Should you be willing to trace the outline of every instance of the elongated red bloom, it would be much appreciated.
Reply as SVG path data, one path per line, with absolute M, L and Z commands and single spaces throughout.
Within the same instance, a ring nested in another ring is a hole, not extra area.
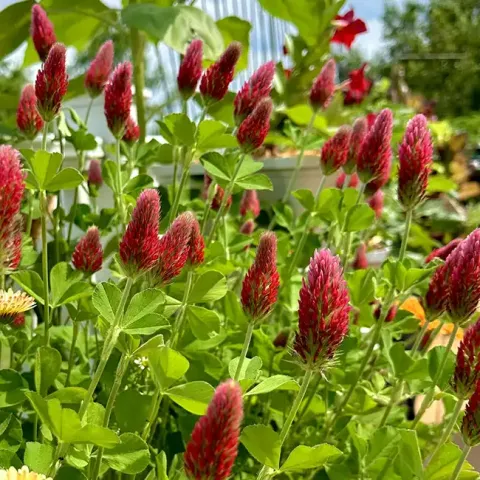
M 17 214 L 11 219 L 4 219 L 0 220 L 0 272 L 13 271 L 17 269 L 20 264 L 22 251 L 22 241 L 23 221 L 21 215 Z
M 233 379 L 221 384 L 216 388 L 215 393 L 208 407 L 206 414 L 197 421 L 184 455 L 185 472 L 190 480 L 225 480 L 229 478 L 237 455 L 241 423 L 243 418 L 243 404 L 241 387 Z
M 477 309 L 480 299 L 480 228 L 477 228 L 463 241 L 456 247 L 448 257 L 445 264 L 448 276 L 448 295 L 447 310 L 453 322 L 462 324 L 470 319 Z
M 241 298 L 243 309 L 250 317 L 254 321 L 259 321 L 265 318 L 272 310 L 277 300 L 279 285 L 279 274 L 276 267 L 277 247 L 277 240 L 274 232 L 266 232 L 261 236 L 257 251 L 255 261 L 248 271 L 244 279 L 242 287 Z
M 114 46 L 112 41 L 108 39 L 100 48 L 96 56 L 90 65 L 85 75 L 85 79 L 84 84 L 87 91 L 91 98 L 95 98 L 103 92 L 113 67 L 114 55 Z
M 319 109 L 323 109 L 327 107 L 331 101 L 335 90 L 335 86 L 336 64 L 334 59 L 329 59 L 325 65 L 322 68 L 319 74 L 315 79 L 312 85 L 309 96 L 311 105 L 315 110 Z
M 35 85 L 35 92 L 37 99 L 37 109 L 43 120 L 46 122 L 53 120 L 60 110 L 62 100 L 67 92 L 68 86 L 68 76 L 66 70 L 66 49 L 63 44 L 57 43 L 52 46 L 44 64 L 37 74 Z
M 245 190 L 242 197 L 240 204 L 240 213 L 243 217 L 250 213 L 255 219 L 260 213 L 260 202 L 258 198 L 257 192 L 254 190 Z
M 42 129 L 44 124 L 42 119 L 37 110 L 37 99 L 35 93 L 35 89 L 33 85 L 29 84 L 23 88 L 18 106 L 16 118 L 18 129 L 29 139 L 34 139 Z
M 462 422 L 462 437 L 464 442 L 468 445 L 473 447 L 480 444 L 480 383 L 478 383 L 475 392 L 468 402 Z
M 378 114 L 371 112 L 367 114 L 365 118 L 366 118 L 367 122 L 368 130 L 370 130 L 373 126 L 378 115 Z
M 355 270 L 368 268 L 368 261 L 366 253 L 367 253 L 367 247 L 365 243 L 361 243 L 357 249 L 355 258 L 352 266 Z
M 349 81 L 344 97 L 344 105 L 360 104 L 369 93 L 373 85 L 373 83 L 370 79 L 365 76 L 365 70 L 367 66 L 367 63 L 364 63 L 359 69 L 353 70 L 349 73 Z
M 359 153 L 368 131 L 368 126 L 367 121 L 365 117 L 361 117 L 356 120 L 353 125 L 352 130 L 352 134 L 350 140 L 349 150 L 347 160 L 343 168 L 346 173 L 352 173 L 356 170 Z
M 399 148 L 398 194 L 400 202 L 406 210 L 413 209 L 424 199 L 427 187 L 429 174 L 430 174 L 433 154 L 433 146 L 426 119 L 423 115 L 419 114 L 408 122 L 403 140 Z
M 348 187 L 352 188 L 356 188 L 359 184 L 359 180 L 358 176 L 355 171 L 354 173 L 353 173 L 349 176 L 348 183 Z M 341 172 L 337 178 L 336 183 L 336 187 L 340 189 L 342 189 L 347 179 L 347 175 L 345 172 Z
M 269 97 L 275 72 L 275 65 L 273 61 L 270 61 L 261 66 L 255 71 L 251 77 L 242 87 L 235 97 L 234 102 L 234 117 L 237 125 L 239 125 L 247 116 L 251 114 L 258 103 L 264 98 Z
M 19 152 L 8 145 L 0 145 L 0 230 L 5 223 L 10 224 L 19 212 L 25 187 L 24 176 L 21 165 Z
M 448 243 L 448 244 L 439 248 L 433 250 L 425 259 L 425 263 L 430 263 L 433 259 L 438 258 L 444 260 L 449 256 L 462 241 L 462 238 L 456 238 Z
M 39 4 L 35 4 L 32 8 L 32 12 L 30 32 L 34 46 L 42 62 L 44 62 L 46 59 L 52 46 L 56 43 L 56 38 L 53 25 L 46 13 Z
M 222 99 L 226 94 L 231 81 L 233 80 L 235 67 L 240 57 L 243 48 L 239 42 L 232 42 L 217 61 L 209 67 L 203 75 L 200 85 L 200 91 L 203 97 L 208 101 L 210 99 L 218 101 Z
M 132 145 L 139 140 L 140 136 L 140 129 L 136 122 L 135 122 L 131 116 L 129 116 L 129 117 L 126 124 L 124 133 L 122 139 L 122 140 L 131 145 Z
M 299 307 L 298 313 L 299 317 L 299 330 L 296 335 L 294 343 L 294 350 L 307 366 L 321 366 L 327 361 L 332 358 L 348 331 L 350 306 L 347 286 L 338 257 L 333 255 L 328 249 L 316 250 L 310 262 L 307 279 L 304 279 L 300 292 Z
M 244 234 L 245 235 L 251 235 L 255 229 L 255 222 L 251 219 L 249 219 L 245 221 L 240 228 L 240 233 Z
M 130 117 L 130 112 L 132 100 L 131 78 L 132 76 L 132 66 L 130 62 L 124 62 L 117 66 L 113 72 L 105 88 L 105 96 L 104 111 L 108 126 L 114 137 L 118 139 L 122 137 Z
M 156 189 L 147 189 L 141 193 L 137 200 L 137 204 L 133 211 L 131 219 L 120 243 L 119 250 L 123 268 L 127 275 L 133 277 L 149 270 L 153 267 L 158 259 L 160 251 L 160 244 L 158 232 L 160 217 L 160 199 Z
M 192 266 L 196 266 L 201 265 L 204 261 L 205 246 L 205 242 L 197 219 L 194 217 L 191 224 L 191 230 L 189 246 L 189 261 Z
M 387 323 L 392 322 L 395 318 L 398 312 L 398 305 L 393 304 L 389 309 L 385 318 L 385 323 Z M 378 321 L 381 317 L 382 311 L 382 306 L 378 305 L 375 310 L 374 312 L 374 316 Z
M 456 364 L 452 382 L 452 387 L 457 397 L 466 400 L 475 393 L 476 386 L 480 380 L 480 320 L 473 324 L 464 332 L 464 336 L 457 351 Z
M 384 109 L 378 116 L 373 127 L 367 134 L 359 152 L 357 166 L 357 171 L 360 178 L 365 184 L 382 177 L 387 169 L 390 170 L 391 157 L 392 155 L 390 143 L 392 138 L 393 120 L 392 112 L 388 109 Z
M 86 234 L 79 241 L 76 246 L 72 256 L 72 262 L 75 268 L 89 275 L 90 275 L 98 271 L 102 268 L 103 258 L 103 249 L 100 240 L 100 234 L 98 229 L 95 225 L 88 229 Z
M 428 289 L 425 298 L 425 308 L 427 315 L 427 319 L 430 321 L 444 313 L 447 307 L 448 293 L 448 280 L 447 271 L 444 265 L 440 265 L 435 271 L 430 281 Z
M 186 51 L 178 72 L 177 81 L 178 88 L 180 93 L 184 99 L 188 99 L 194 94 L 203 71 L 202 65 L 203 51 L 203 42 L 199 39 L 194 39 L 188 47 Z
M 272 101 L 268 98 L 261 100 L 250 115 L 243 121 L 238 129 L 237 135 L 237 139 L 241 147 L 244 152 L 250 152 L 260 147 L 263 143 L 270 129 L 270 119 L 273 108 Z
M 96 159 L 90 160 L 88 175 L 88 184 L 94 186 L 98 188 L 102 186 L 103 184 L 102 170 L 100 161 Z
M 345 15 L 336 15 L 334 23 L 336 29 L 330 41 L 333 43 L 339 43 L 344 45 L 350 49 L 357 35 L 367 32 L 367 28 L 364 21 L 355 17 L 354 10 L 350 9 Z
M 384 195 L 383 191 L 379 189 L 369 198 L 368 203 L 370 207 L 375 212 L 375 216 L 377 220 L 382 217 L 384 202 Z
M 320 160 L 320 164 L 323 172 L 326 176 L 330 175 L 338 170 L 346 163 L 349 150 L 349 147 L 352 130 L 349 126 L 343 126 L 338 129 L 335 135 L 327 140 L 322 147 Z
M 387 184 L 390 178 L 392 165 L 390 158 L 387 161 L 382 164 L 382 170 L 380 171 L 378 176 L 366 184 L 365 189 L 365 194 L 368 196 L 372 196 Z

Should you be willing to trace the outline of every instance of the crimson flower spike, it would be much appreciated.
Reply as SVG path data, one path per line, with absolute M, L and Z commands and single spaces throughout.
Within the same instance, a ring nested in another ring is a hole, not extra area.
M 372 196 L 387 184 L 390 178 L 391 172 L 392 162 L 391 164 L 391 159 L 387 159 L 381 166 L 381 170 L 379 172 L 377 177 L 367 183 L 365 187 L 365 192 L 367 196 Z
M 253 232 L 255 229 L 255 221 L 254 223 L 253 219 L 248 219 L 248 220 L 244 222 L 242 226 L 240 228 L 240 233 L 250 236 Z
M 103 184 L 102 170 L 100 161 L 96 159 L 92 159 L 89 164 L 88 175 L 87 181 L 89 186 L 94 186 L 99 189 Z
M 35 4 L 32 8 L 31 25 L 30 32 L 34 46 L 42 62 L 44 62 L 46 59 L 52 46 L 56 43 L 56 38 L 53 25 L 46 13 L 39 4 Z
M 368 268 L 368 261 L 366 253 L 367 253 L 367 247 L 365 243 L 361 243 L 357 249 L 355 258 L 353 263 L 353 267 L 355 270 L 364 269 Z
M 72 256 L 72 262 L 75 268 L 76 269 L 83 272 L 88 275 L 90 275 L 98 271 L 102 268 L 103 258 L 103 249 L 100 240 L 100 234 L 98 229 L 95 225 L 88 229 L 86 234 L 79 241 L 76 246 Z
M 138 141 L 140 137 L 140 129 L 138 125 L 130 115 L 126 123 L 125 130 L 123 135 L 122 140 L 126 142 L 127 144 L 132 145 Z
M 235 97 L 234 102 L 234 116 L 236 124 L 239 125 L 247 116 L 251 114 L 258 103 L 264 98 L 269 97 L 275 72 L 275 65 L 273 61 L 270 61 L 258 68 L 247 82 L 242 87 Z
M 67 92 L 68 86 L 68 76 L 66 70 L 66 49 L 63 44 L 57 43 L 52 46 L 44 64 L 37 74 L 35 85 L 35 92 L 37 99 L 37 110 L 45 122 L 51 122 L 59 112 L 62 100 Z
M 261 321 L 270 314 L 278 298 L 279 280 L 279 274 L 276 267 L 277 247 L 277 240 L 274 232 L 265 232 L 260 239 L 256 254 L 255 261 L 248 271 L 243 282 L 241 294 L 241 301 L 243 309 L 249 316 L 253 322 Z
M 477 310 L 480 299 L 480 228 L 477 228 L 464 240 L 458 245 L 448 257 L 444 265 L 446 269 L 448 277 L 448 292 L 447 311 L 453 322 L 461 326 L 467 322 Z
M 384 195 L 383 191 L 379 189 L 369 198 L 368 203 L 371 209 L 375 212 L 375 216 L 377 220 L 382 216 L 384 204 Z
M 337 178 L 336 182 L 336 186 L 337 188 L 342 189 L 347 179 L 347 175 L 345 172 L 341 172 Z M 355 172 L 351 174 L 351 175 L 348 182 L 348 187 L 352 188 L 356 188 L 359 184 L 359 180 L 358 176 Z
M 480 383 L 477 384 L 475 392 L 470 399 L 465 410 L 465 414 L 462 421 L 462 426 L 461 428 L 463 441 L 469 446 L 472 447 L 480 444 Z
M 0 221 L 0 272 L 4 273 L 8 271 L 13 271 L 17 269 L 20 264 L 22 251 L 22 242 L 23 220 L 21 215 L 17 214 L 14 218 L 8 221 Z
M 349 296 L 346 282 L 343 276 L 343 270 L 338 257 L 333 255 L 328 249 L 316 250 L 310 261 L 307 278 L 303 282 L 300 292 L 299 307 L 298 313 L 299 317 L 299 330 L 296 335 L 293 348 L 307 368 L 321 368 L 332 358 L 348 331 L 350 307 L 349 302 Z
M 31 140 L 34 139 L 43 128 L 43 121 L 37 110 L 37 99 L 35 93 L 35 89 L 33 85 L 29 84 L 23 88 L 17 110 L 16 119 L 18 128 L 22 133 L 26 137 Z
M 194 39 L 187 48 L 178 72 L 177 81 L 178 88 L 180 93 L 185 100 L 189 99 L 194 94 L 203 71 L 202 65 L 203 51 L 203 42 L 199 39 Z
M 423 115 L 419 114 L 408 122 L 403 140 L 399 148 L 399 163 L 398 180 L 399 184 L 398 191 L 399 200 L 406 210 L 411 210 L 423 201 L 427 189 L 428 179 L 431 169 L 433 150 L 433 146 L 426 119 Z
M 207 69 L 204 73 L 200 83 L 200 91 L 207 103 L 210 101 L 219 101 L 226 95 L 229 86 L 233 79 L 234 75 L 235 67 L 240 57 L 243 48 L 239 42 L 232 42 L 223 53 L 219 59 Z
M 334 59 L 329 59 L 325 65 L 322 68 L 319 74 L 315 79 L 312 85 L 309 96 L 311 105 L 314 110 L 325 109 L 329 104 L 333 96 L 335 89 L 336 64 Z
M 442 316 L 446 309 L 448 297 L 448 280 L 447 271 L 444 265 L 438 266 L 430 280 L 429 286 L 425 298 L 425 307 L 427 320 L 430 321 L 436 317 Z
M 260 204 L 256 190 L 245 190 L 242 197 L 240 204 L 240 215 L 243 217 L 250 213 L 254 219 L 258 217 L 260 213 Z
M 350 139 L 350 143 L 347 161 L 343 167 L 344 171 L 349 174 L 353 174 L 356 169 L 358 160 L 359 153 L 368 131 L 368 125 L 366 117 L 362 117 L 355 120 L 352 129 L 352 134 Z
M 432 251 L 425 259 L 425 263 L 430 263 L 433 259 L 438 258 L 444 260 L 449 256 L 462 241 L 462 238 L 456 238 L 448 243 L 448 244 Z
M 6 224 L 12 223 L 14 219 L 19 212 L 25 187 L 24 176 L 21 165 L 19 152 L 8 145 L 2 145 L 0 148 L 0 230 Z
M 100 48 L 96 56 L 90 65 L 85 75 L 84 85 L 90 97 L 95 98 L 100 95 L 103 91 L 107 82 L 113 67 L 114 55 L 114 46 L 112 41 L 108 39 Z
M 320 161 L 321 168 L 324 175 L 327 176 L 332 174 L 342 167 L 346 163 L 352 130 L 349 126 L 343 126 L 338 129 L 335 135 L 327 140 L 322 147 Z
M 120 257 L 123 269 L 128 277 L 133 278 L 151 269 L 157 260 L 160 252 L 160 246 L 158 232 L 160 217 L 160 199 L 156 190 L 152 189 L 147 189 L 142 192 L 138 198 L 136 207 L 134 208 L 131 219 L 120 243 L 119 250 Z
M 188 442 L 184 456 L 184 464 L 187 477 L 192 480 L 225 480 L 229 478 L 237 455 L 239 442 L 240 428 L 243 417 L 242 388 L 232 379 L 218 386 L 205 415 L 198 420 L 193 430 L 190 441 Z
M 201 265 L 204 261 L 205 247 L 205 243 L 200 227 L 198 220 L 194 217 L 191 224 L 191 230 L 189 246 L 189 253 L 188 260 L 193 267 Z
M 237 131 L 237 139 L 242 150 L 247 153 L 253 151 L 262 145 L 270 129 L 270 118 L 272 113 L 273 107 L 272 101 L 268 98 L 261 100 L 250 115 L 242 122 Z

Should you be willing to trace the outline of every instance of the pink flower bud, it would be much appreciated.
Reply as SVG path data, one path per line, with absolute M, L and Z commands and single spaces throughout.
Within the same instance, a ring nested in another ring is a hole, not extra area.
M 44 124 L 42 119 L 37 110 L 37 99 L 35 93 L 35 89 L 33 85 L 29 84 L 23 88 L 17 110 L 17 115 L 16 117 L 18 129 L 29 139 L 34 139 L 42 129 Z
M 204 261 L 205 246 L 205 242 L 201 232 L 200 226 L 197 219 L 193 218 L 191 225 L 191 230 L 189 246 L 189 261 L 192 266 L 196 266 L 201 265 Z
M 358 176 L 355 172 L 351 174 L 349 178 L 348 187 L 352 188 L 356 188 L 359 184 L 359 180 Z M 336 187 L 340 189 L 342 189 L 347 178 L 347 174 L 345 172 L 341 172 L 337 178 L 336 183 Z
M 346 173 L 350 173 L 354 172 L 357 166 L 358 159 L 360 150 L 368 131 L 368 125 L 365 116 L 357 119 L 354 123 L 352 128 L 352 132 L 347 160 L 343 168 Z
M 130 115 L 126 124 L 125 129 L 122 140 L 131 145 L 132 145 L 138 141 L 140 137 L 140 128 L 136 123 Z
M 355 258 L 352 266 L 355 270 L 364 269 L 368 268 L 368 260 L 366 255 L 367 251 L 367 248 L 365 243 L 361 243 L 357 249 Z
M 450 253 L 454 251 L 457 246 L 462 242 L 462 238 L 456 238 L 448 243 L 448 244 L 432 251 L 425 260 L 425 264 L 431 262 L 433 259 L 438 258 L 444 260 L 446 260 Z
M 216 211 L 218 211 L 219 210 L 224 197 L 225 193 L 224 189 L 218 185 L 217 185 L 216 189 L 216 193 L 212 201 L 211 208 Z M 232 197 L 231 194 L 227 200 L 226 206 L 227 210 L 231 207 L 232 201 Z
M 241 147 L 244 152 L 250 152 L 260 147 L 263 143 L 270 129 L 270 118 L 272 113 L 273 107 L 272 101 L 267 97 L 259 102 L 251 114 L 243 121 L 238 129 L 237 135 L 237 139 Z
M 244 223 L 240 228 L 240 233 L 250 236 L 253 232 L 255 229 L 255 222 L 251 219 L 246 220 Z
M 103 92 L 113 67 L 114 55 L 114 46 L 112 41 L 108 39 L 100 48 L 97 54 L 86 73 L 84 84 L 87 91 L 91 98 L 95 98 Z
M 218 386 L 207 410 L 206 414 L 197 421 L 185 451 L 184 458 L 185 471 L 189 479 L 194 480 L 204 479 L 219 480 L 225 480 L 229 478 L 237 455 L 241 423 L 243 418 L 243 411 L 242 390 L 236 382 L 230 380 Z
M 332 358 L 348 331 L 350 306 L 347 285 L 343 275 L 343 269 L 337 256 L 333 256 L 329 249 L 316 250 L 310 262 L 307 279 L 304 279 L 300 292 L 299 307 L 298 313 L 299 317 L 299 329 L 294 342 L 294 350 L 307 366 L 321 366 Z
M 90 160 L 88 175 L 88 184 L 94 186 L 98 188 L 102 186 L 103 184 L 102 170 L 100 161 L 96 159 Z
M 188 47 L 186 51 L 178 72 L 177 83 L 179 91 L 184 99 L 188 99 L 194 94 L 203 71 L 202 67 L 203 49 L 203 42 L 199 39 L 194 39 Z
M 245 190 L 242 197 L 240 204 L 240 214 L 244 217 L 250 212 L 255 219 L 260 213 L 260 204 L 256 190 Z
M 68 84 L 68 76 L 66 70 L 66 49 L 63 44 L 57 43 L 52 46 L 44 64 L 37 74 L 35 85 L 35 92 L 37 99 L 37 109 L 42 118 L 45 122 L 49 122 L 55 118 L 61 107 L 61 103 L 63 98 L 67 92 Z
M 408 122 L 403 140 L 399 148 L 399 169 L 398 174 L 399 184 L 398 191 L 399 199 L 403 206 L 407 210 L 412 209 L 418 205 L 424 198 L 426 191 L 432 162 L 433 150 L 433 146 L 426 118 L 420 114 Z
M 375 216 L 377 220 L 382 217 L 384 202 L 384 195 L 383 191 L 379 189 L 369 198 L 368 203 L 370 207 L 375 212 Z
M 0 145 L 0 230 L 5 223 L 12 223 L 14 219 L 19 212 L 25 187 L 24 176 L 21 165 L 19 152 L 8 145 Z
M 72 256 L 72 262 L 75 268 L 89 275 L 90 275 L 98 271 L 102 268 L 103 258 L 103 249 L 100 240 L 100 234 L 98 228 L 92 225 L 87 231 L 86 235 L 82 237 L 76 246 Z
M 53 25 L 46 13 L 38 3 L 32 6 L 32 12 L 30 32 L 34 46 L 42 62 L 44 62 L 46 59 L 52 46 L 56 43 L 56 38 Z
M 352 131 L 350 127 L 346 126 L 342 126 L 338 130 L 335 135 L 327 140 L 322 147 L 320 162 L 323 174 L 327 176 L 335 172 L 344 165 L 347 159 L 349 148 L 350 139 Z
M 313 109 L 317 110 L 321 108 L 324 109 L 328 106 L 333 96 L 335 90 L 335 86 L 336 64 L 334 59 L 329 59 L 325 65 L 324 65 L 319 74 L 314 81 L 310 91 L 310 103 Z
M 475 392 L 468 402 L 462 422 L 462 433 L 463 441 L 468 445 L 473 447 L 480 444 L 480 384 L 477 384 Z

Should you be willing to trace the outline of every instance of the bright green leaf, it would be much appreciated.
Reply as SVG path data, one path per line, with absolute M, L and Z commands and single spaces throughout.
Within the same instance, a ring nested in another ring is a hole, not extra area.
M 165 392 L 173 401 L 189 412 L 197 415 L 201 415 L 205 414 L 209 403 L 214 393 L 214 388 L 208 383 L 201 381 L 196 381 L 173 387 Z
M 213 310 L 201 307 L 190 305 L 187 309 L 187 316 L 190 327 L 195 337 L 201 340 L 208 340 L 211 336 L 212 332 L 219 332 L 220 328 L 220 319 L 217 313 Z
M 165 346 L 152 351 L 148 355 L 149 362 L 152 374 L 154 379 L 162 391 L 168 389 L 171 385 L 182 377 L 187 371 L 189 367 L 189 363 L 187 359 L 177 351 Z
M 27 442 L 24 457 L 24 463 L 30 470 L 39 474 L 48 475 L 50 467 L 54 459 L 54 448 L 49 445 L 36 442 Z
M 62 358 L 60 352 L 53 348 L 48 346 L 42 346 L 37 349 L 35 357 L 35 386 L 36 390 L 40 395 L 45 396 L 57 377 L 61 370 Z
M 191 304 L 200 303 L 204 303 L 218 300 L 224 297 L 227 291 L 227 285 L 225 277 L 219 272 L 214 270 L 210 270 L 199 277 L 195 283 L 189 296 L 188 301 Z
M 114 470 L 129 475 L 135 475 L 143 472 L 150 462 L 150 455 L 148 446 L 140 436 L 132 433 L 125 433 L 120 436 L 120 443 L 112 448 L 105 451 L 104 456 L 105 463 Z
M 298 384 L 292 377 L 285 375 L 274 375 L 264 380 L 244 395 L 255 395 L 266 394 L 276 390 L 298 390 L 299 388 Z
M 162 305 L 165 301 L 165 297 L 162 291 L 158 289 L 148 289 L 134 295 L 121 322 L 121 327 L 124 329 L 137 322 L 143 317 L 155 312 L 161 304 Z
M 295 471 L 307 469 L 316 469 L 322 467 L 327 463 L 339 457 L 342 453 L 339 449 L 332 445 L 328 444 L 323 444 L 312 447 L 301 445 L 296 447 L 290 454 L 287 459 L 280 468 L 281 471 Z
M 269 426 L 263 425 L 249 425 L 243 429 L 240 438 L 241 442 L 252 456 L 259 462 L 272 468 L 278 469 L 280 460 L 281 446 L 279 434 L 273 431 Z
M 11 278 L 27 293 L 33 297 L 36 301 L 42 305 L 44 304 L 43 298 L 44 290 L 44 284 L 42 279 L 38 273 L 34 271 L 30 270 L 25 270 L 23 271 L 19 271 L 12 275 L 11 274 Z
M 369 226 L 373 223 L 375 215 L 374 211 L 366 204 L 362 204 L 360 205 L 356 205 L 349 210 L 346 217 L 345 224 L 345 232 L 354 232 L 366 230 Z
M 122 292 L 113 283 L 104 282 L 97 285 L 93 293 L 92 301 L 93 305 L 104 320 L 112 326 L 115 322 L 116 311 L 121 300 Z

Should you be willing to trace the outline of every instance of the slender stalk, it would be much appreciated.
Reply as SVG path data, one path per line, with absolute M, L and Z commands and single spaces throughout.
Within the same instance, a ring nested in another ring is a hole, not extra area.
M 451 476 L 450 480 L 457 480 L 459 477 L 464 463 L 470 452 L 472 448 L 471 446 L 467 445 L 466 444 L 462 451 L 462 454 L 458 461 L 454 471 Z
M 248 350 L 251 340 L 255 324 L 253 321 L 250 321 L 248 325 L 242 349 L 234 377 L 234 381 L 238 381 L 240 376 L 243 365 L 245 361 Z
M 170 224 L 174 220 L 178 212 L 182 194 L 188 181 L 190 177 L 190 165 L 188 162 L 188 165 L 184 165 L 183 168 L 180 182 L 178 190 L 175 197 L 174 202 L 170 211 Z
M 6 280 L 5 277 L 5 273 L 2 272 L 0 275 L 0 288 L 1 290 L 5 290 L 5 284 Z
M 130 31 L 130 38 L 132 53 L 132 59 L 134 68 L 133 77 L 135 88 L 135 100 L 138 124 L 140 129 L 140 141 L 141 143 L 145 142 L 146 134 L 146 112 L 144 95 L 145 83 L 145 35 L 133 27 Z M 139 3 L 139 0 L 130 0 L 128 4 L 134 4 Z
M 88 122 L 92 107 L 94 100 L 94 98 L 91 98 L 88 105 L 85 117 L 85 121 L 84 122 L 87 126 L 88 128 Z
M 230 252 L 228 246 L 228 233 L 226 217 L 223 217 L 222 221 L 223 231 L 223 239 L 225 251 L 226 259 L 228 262 L 230 259 Z
M 288 416 L 283 426 L 279 436 L 279 440 L 280 446 L 282 446 L 289 433 L 292 424 L 309 386 L 313 373 L 314 372 L 310 369 L 305 372 L 300 389 L 297 395 L 291 408 Z M 256 480 L 261 480 L 265 478 L 270 472 L 270 468 L 265 465 L 261 470 Z
M 428 340 L 424 348 L 425 352 L 428 352 L 433 342 L 440 332 L 443 326 L 443 324 L 440 320 L 440 322 L 430 335 Z
M 426 395 L 416 416 L 413 422 L 412 426 L 415 430 L 421 418 L 430 405 L 433 399 L 435 391 L 436 386 L 441 376 L 446 363 L 458 330 L 458 325 L 455 325 L 454 329 L 451 334 L 448 344 L 447 344 L 445 353 L 438 368 L 435 376 L 433 382 L 432 386 Z
M 75 187 L 73 202 L 71 209 L 71 219 L 69 225 L 67 237 L 67 244 L 69 245 L 71 241 L 72 233 L 78 202 L 79 190 L 79 186 Z M 81 173 L 83 172 L 85 161 L 85 152 L 81 150 L 78 160 L 78 167 Z
M 116 141 L 116 151 L 117 175 L 117 200 L 121 222 L 122 228 L 123 230 L 125 226 L 125 212 L 123 200 L 123 185 L 121 169 L 121 154 L 120 150 L 121 144 L 121 139 L 117 138 Z
M 411 356 L 414 357 L 417 352 L 418 351 L 422 341 L 428 329 L 430 321 L 426 318 L 424 324 L 420 330 L 418 332 L 411 350 Z
M 162 398 L 162 395 L 159 388 L 156 388 L 155 392 L 152 398 L 151 408 L 149 414 L 148 420 L 142 433 L 142 438 L 144 441 L 148 441 L 153 426 L 157 418 Z
M 414 210 L 410 209 L 406 211 L 406 221 L 405 228 L 399 255 L 399 260 L 400 262 L 404 260 L 406 252 L 409 234 L 412 222 L 413 211 Z
M 175 202 L 176 196 L 176 191 L 178 172 L 178 150 L 176 146 L 174 146 L 172 151 L 173 157 L 173 168 L 172 189 L 172 198 Z
M 27 236 L 31 236 L 31 231 L 33 220 L 33 205 L 34 195 L 32 191 L 31 191 L 27 193 L 28 197 L 28 216 L 27 216 L 25 232 Z
M 71 346 L 69 356 L 68 368 L 65 383 L 65 387 L 69 387 L 71 372 L 74 364 L 75 354 L 76 343 L 78 338 L 79 330 L 79 322 L 74 320 L 73 323 L 73 334 Z
M 170 344 L 171 348 L 174 348 L 177 342 L 180 340 L 183 328 L 185 318 L 188 299 L 193 283 L 194 274 L 193 270 L 188 270 L 186 282 L 184 289 L 184 293 L 180 310 L 177 320 L 173 327 Z
M 42 212 L 41 216 L 42 244 L 42 273 L 44 286 L 44 290 L 43 294 L 44 298 L 44 325 L 45 329 L 44 340 L 45 345 L 49 345 L 50 312 L 49 303 L 50 303 L 49 286 L 48 248 L 47 229 L 47 211 L 48 207 L 46 193 L 42 190 L 40 193 L 40 201 Z
M 314 398 L 320 384 L 322 376 L 318 375 L 317 375 L 314 382 L 313 386 L 305 404 L 300 413 L 297 420 L 298 425 L 308 410 Z
M 46 151 L 47 145 L 47 139 L 49 124 L 49 122 L 45 122 L 43 131 L 41 149 L 42 147 L 42 150 Z

